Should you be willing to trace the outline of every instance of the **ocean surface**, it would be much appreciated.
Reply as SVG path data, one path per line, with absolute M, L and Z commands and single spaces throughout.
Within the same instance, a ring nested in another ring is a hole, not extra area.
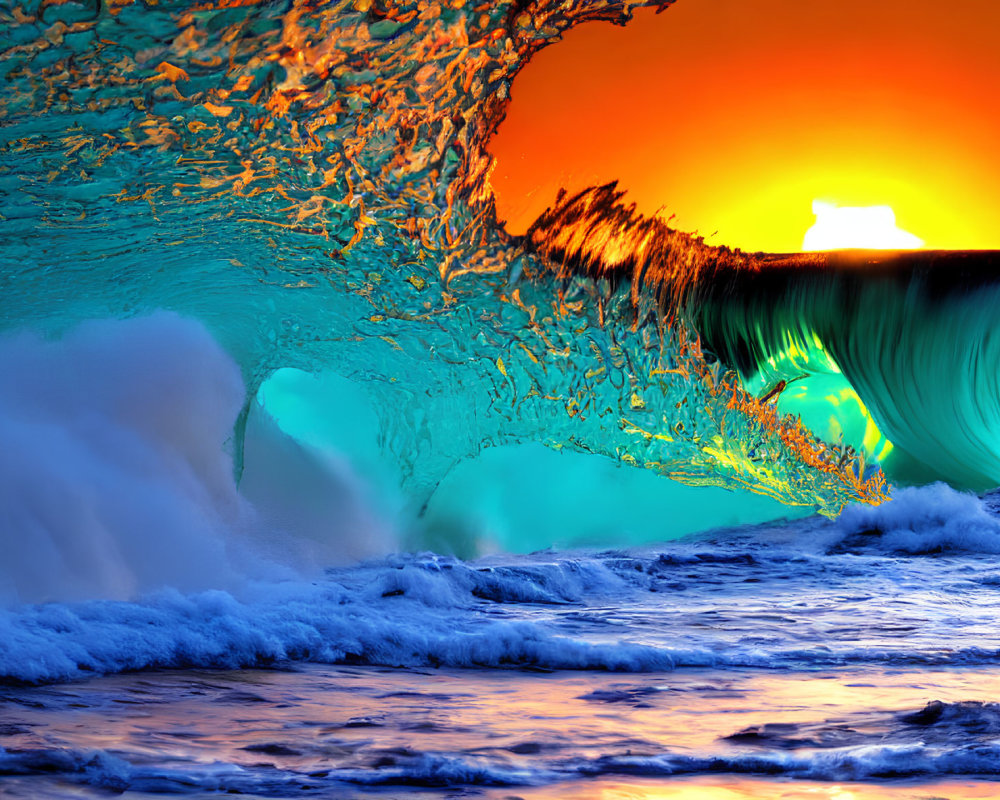
M 836 523 L 818 519 L 723 530 L 642 549 L 495 556 L 469 562 L 430 554 L 392 557 L 327 572 L 317 580 L 277 582 L 234 593 L 164 591 L 133 602 L 94 601 L 23 606 L 2 616 L 0 791 L 23 798 L 243 794 L 265 797 L 831 797 L 992 797 L 1000 774 L 999 635 L 995 622 L 1000 609 L 1000 520 L 987 502 L 938 486 L 907 491 L 879 510 L 849 510 Z
M 800 270 L 704 242 L 637 214 L 612 184 L 562 198 L 522 239 L 510 236 L 496 217 L 488 146 L 530 57 L 579 23 L 631 19 L 636 2 L 180 2 L 0 0 L 0 623 L 0 795 L 19 798 L 218 797 L 710 798 L 982 798 L 1000 796 L 1000 515 L 989 489 L 1000 483 L 1000 303 L 988 255 L 964 271 L 913 258 L 869 272 L 830 262 Z

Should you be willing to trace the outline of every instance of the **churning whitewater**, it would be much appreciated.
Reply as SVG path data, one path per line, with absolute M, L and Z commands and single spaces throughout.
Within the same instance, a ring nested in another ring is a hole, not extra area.
M 650 672 L 686 667 L 747 667 L 813 670 L 845 666 L 990 665 L 999 657 L 1000 641 L 993 624 L 1000 600 L 1000 573 L 990 566 L 1000 550 L 1000 522 L 977 499 L 939 486 L 908 490 L 877 511 L 849 509 L 837 522 L 814 520 L 730 530 L 648 549 L 496 556 L 468 562 L 437 555 L 398 555 L 347 568 L 332 568 L 314 581 L 247 582 L 235 593 L 216 589 L 186 594 L 165 587 L 131 601 L 98 600 L 18 606 L 4 613 L 0 673 L 7 681 L 42 684 L 148 668 L 241 668 L 292 664 L 297 661 L 400 667 L 493 667 Z
M 820 518 L 723 530 L 649 548 L 486 557 L 471 562 L 433 554 L 387 556 L 304 580 L 290 576 L 247 579 L 233 591 L 154 589 L 131 600 L 84 600 L 15 605 L 0 616 L 3 727 L 0 769 L 11 797 L 62 797 L 97 792 L 353 796 L 391 786 L 395 791 L 448 792 L 464 787 L 515 787 L 522 796 L 558 797 L 578 779 L 631 780 L 721 774 L 827 781 L 937 780 L 998 775 L 996 677 L 1000 640 L 994 624 L 1000 609 L 1000 523 L 989 502 L 939 486 L 904 491 L 880 509 L 850 508 L 835 522 Z

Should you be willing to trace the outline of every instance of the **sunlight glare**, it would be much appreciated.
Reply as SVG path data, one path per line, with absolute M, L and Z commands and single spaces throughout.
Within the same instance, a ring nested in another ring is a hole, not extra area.
M 833 203 L 817 200 L 813 200 L 813 206 L 816 222 L 806 233 L 803 242 L 803 251 L 823 251 L 854 248 L 863 249 L 890 249 L 894 250 L 917 249 L 924 245 L 924 240 L 898 227 L 893 209 L 888 206 L 854 207 L 839 207 Z

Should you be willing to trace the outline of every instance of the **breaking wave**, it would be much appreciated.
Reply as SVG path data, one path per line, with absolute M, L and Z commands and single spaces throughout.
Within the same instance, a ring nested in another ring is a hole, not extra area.
M 987 610 L 956 631 L 946 610 L 954 597 L 978 597 L 986 610 L 1000 602 L 986 561 L 974 561 L 996 552 L 996 522 L 978 499 L 940 486 L 904 492 L 878 510 L 850 509 L 835 523 L 812 520 L 726 531 L 648 550 L 506 556 L 471 563 L 443 556 L 397 556 L 337 570 L 309 583 L 296 579 L 253 583 L 240 594 L 218 590 L 184 594 L 167 588 L 131 602 L 104 600 L 20 606 L 0 614 L 0 632 L 6 645 L 0 656 L 0 677 L 13 682 L 46 683 L 124 671 L 160 668 L 237 668 L 303 661 L 409 667 L 491 667 L 649 672 L 685 667 L 820 668 L 855 664 L 966 665 L 995 663 L 1000 653 Z M 775 620 L 769 604 L 784 592 L 810 595 L 810 614 Z M 864 611 L 871 594 L 890 596 L 901 587 L 914 587 L 913 602 L 887 604 L 875 626 Z M 710 630 L 703 625 L 698 598 L 717 607 Z M 941 598 L 937 602 L 916 590 L 932 579 Z M 966 554 L 950 562 L 904 554 Z M 980 564 L 981 580 L 970 582 L 969 567 Z M 752 602 L 743 592 L 747 586 L 758 591 Z
M 0 54 L 9 89 L 3 107 L 6 142 L 0 150 L 5 240 L 0 318 L 7 329 L 25 325 L 56 335 L 82 320 L 169 310 L 201 321 L 239 365 L 246 390 L 231 440 L 236 475 L 242 477 L 250 411 L 261 386 L 280 369 L 333 373 L 363 386 L 377 419 L 382 452 L 399 466 L 404 495 L 418 511 L 456 465 L 490 447 L 529 442 L 604 456 L 694 485 L 748 491 L 833 515 L 848 501 L 880 502 L 888 493 L 881 473 L 834 439 L 825 441 L 763 400 L 679 321 L 677 302 L 723 267 L 757 269 L 755 260 L 594 204 L 604 267 L 560 269 L 555 246 L 574 237 L 585 217 L 547 216 L 560 229 L 514 241 L 497 222 L 489 177 L 494 162 L 487 147 L 509 103 L 512 81 L 533 54 L 573 26 L 596 19 L 624 23 L 640 3 L 495 5 L 393 3 L 303 6 L 283 14 L 261 5 L 114 2 L 97 5 L 27 3 L 5 18 L 12 44 Z M 621 271 L 630 243 L 663 233 L 634 257 L 635 275 Z

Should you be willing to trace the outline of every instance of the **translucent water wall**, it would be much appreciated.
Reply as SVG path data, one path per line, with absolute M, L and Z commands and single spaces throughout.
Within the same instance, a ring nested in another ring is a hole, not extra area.
M 2 323 L 6 329 L 30 324 L 54 335 L 82 318 L 140 315 L 162 307 L 202 320 L 241 366 L 249 392 L 230 444 L 240 471 L 245 424 L 262 383 L 279 368 L 335 373 L 364 387 L 377 417 L 380 446 L 400 466 L 405 491 L 418 506 L 460 460 L 489 446 L 527 442 L 602 455 L 694 485 L 741 488 L 831 514 L 853 499 L 878 503 L 886 493 L 882 474 L 840 443 L 819 441 L 796 419 L 779 415 L 772 396 L 745 391 L 733 366 L 704 351 L 690 316 L 677 313 L 687 288 L 714 279 L 705 264 L 741 258 L 667 229 L 643 261 L 675 272 L 670 290 L 637 274 L 574 268 L 558 256 L 558 232 L 515 241 L 497 226 L 490 186 L 489 139 L 503 117 L 513 79 L 532 54 L 575 24 L 596 19 L 625 23 L 638 3 L 310 2 L 243 4 L 224 3 L 44 2 L 7 3 L 1 11 L 0 66 L 7 86 L 0 104 L 5 142 L 0 150 Z M 603 207 L 600 236 L 611 264 L 616 244 L 648 229 Z

